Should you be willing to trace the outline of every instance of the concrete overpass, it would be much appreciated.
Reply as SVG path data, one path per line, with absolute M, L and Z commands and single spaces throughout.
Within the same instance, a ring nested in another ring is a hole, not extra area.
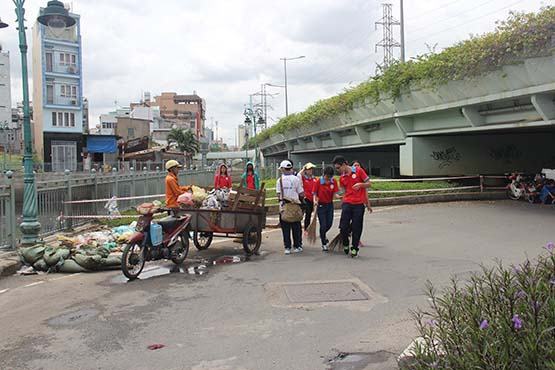
M 394 101 L 390 99 L 382 99 L 378 104 L 368 101 L 360 103 L 349 112 L 321 121 L 316 124 L 273 136 L 260 144 L 267 163 L 273 164 L 287 157 L 296 162 L 330 162 L 333 156 L 342 153 L 349 159 L 359 159 L 369 164 L 375 176 L 422 176 L 502 173 L 515 170 L 534 172 L 544 167 L 555 167 L 555 54 L 543 57 L 526 59 L 520 64 L 508 65 L 498 70 L 473 79 L 449 82 L 434 89 L 421 89 L 413 88 Z

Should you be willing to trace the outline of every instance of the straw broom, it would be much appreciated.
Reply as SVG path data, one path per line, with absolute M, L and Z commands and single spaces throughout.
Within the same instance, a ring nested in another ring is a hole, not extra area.
M 313 245 L 316 241 L 317 217 L 317 211 L 315 210 L 313 217 L 309 226 L 307 229 L 307 236 L 308 242 Z
M 341 243 L 342 242 L 341 233 L 338 233 L 331 241 L 328 247 L 330 252 L 333 252 L 337 246 L 339 246 Z

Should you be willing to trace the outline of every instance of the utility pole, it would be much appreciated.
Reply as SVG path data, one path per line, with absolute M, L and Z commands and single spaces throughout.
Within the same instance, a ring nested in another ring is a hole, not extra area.
M 383 29 L 383 39 L 375 45 L 376 53 L 379 46 L 380 47 L 383 48 L 384 59 L 382 65 L 381 64 L 382 69 L 386 69 L 393 63 L 395 59 L 393 53 L 394 48 L 399 47 L 400 49 L 401 44 L 394 39 L 393 34 L 393 26 L 400 25 L 400 22 L 394 19 L 392 15 L 392 4 L 387 3 L 382 5 L 383 9 L 383 16 L 381 20 L 375 23 L 375 27 L 377 31 L 378 25 L 382 25 Z
M 400 0 L 400 25 L 401 53 L 401 62 L 405 62 L 406 61 L 405 56 L 405 40 L 404 19 L 404 7 L 403 0 Z
M 305 58 L 304 54 L 303 56 L 293 57 L 295 58 L 290 58 L 284 57 L 279 59 L 284 61 L 284 76 L 285 100 L 286 118 L 288 115 L 288 102 L 287 73 L 287 61 L 301 59 Z

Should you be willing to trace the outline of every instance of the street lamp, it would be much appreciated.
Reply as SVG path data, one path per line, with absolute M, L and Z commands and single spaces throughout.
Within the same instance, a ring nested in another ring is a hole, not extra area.
M 257 125 L 265 125 L 263 110 L 259 108 L 255 109 L 253 107 L 252 96 L 251 94 L 250 99 L 249 107 L 245 108 L 244 114 L 245 116 L 245 129 L 248 133 L 248 128 L 251 123 L 253 124 L 253 130 L 255 142 L 255 165 L 258 169 L 259 163 L 258 146 L 256 141 L 257 129 Z M 248 148 L 248 141 L 247 143 L 247 150 Z
M 27 46 L 25 30 L 25 10 L 24 8 L 25 0 L 13 0 L 17 17 L 17 21 L 19 37 L 19 46 L 21 55 L 22 77 L 23 101 L 23 125 L 24 147 L 24 183 L 23 206 L 23 221 L 20 226 L 22 233 L 22 238 L 21 243 L 27 245 L 36 243 L 41 226 L 38 221 L 37 210 L 37 197 L 35 183 L 35 178 L 33 168 L 33 149 L 31 135 L 29 94 L 27 58 Z M 70 15 L 62 2 L 54 0 L 48 2 L 47 6 L 42 15 L 38 17 L 38 22 L 51 28 L 63 28 L 73 26 L 76 22 Z M 0 22 L 0 28 L 4 28 L 8 26 Z
M 279 59 L 284 61 L 284 78 L 285 84 L 284 82 L 285 94 L 285 101 L 286 115 L 287 118 L 288 114 L 288 98 L 287 79 L 287 61 L 294 60 L 302 59 L 306 57 L 304 56 L 297 56 L 299 57 L 289 58 L 285 57 Z

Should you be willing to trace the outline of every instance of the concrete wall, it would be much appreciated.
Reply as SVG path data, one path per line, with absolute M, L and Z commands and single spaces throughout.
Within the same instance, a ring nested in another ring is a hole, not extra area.
M 555 168 L 555 154 L 553 147 L 555 140 L 555 129 L 544 132 L 509 134 L 469 135 L 422 137 L 408 137 L 406 145 L 400 146 L 400 170 L 402 176 L 430 176 L 453 175 L 499 174 L 516 171 L 535 173 L 544 167 Z
M 145 136 L 150 137 L 150 121 L 146 120 L 130 118 L 131 117 L 117 117 L 117 122 L 115 131 L 116 135 L 120 136 L 126 141 L 133 139 L 145 137 Z M 131 127 L 133 130 L 133 135 L 128 135 L 130 134 L 129 130 Z

